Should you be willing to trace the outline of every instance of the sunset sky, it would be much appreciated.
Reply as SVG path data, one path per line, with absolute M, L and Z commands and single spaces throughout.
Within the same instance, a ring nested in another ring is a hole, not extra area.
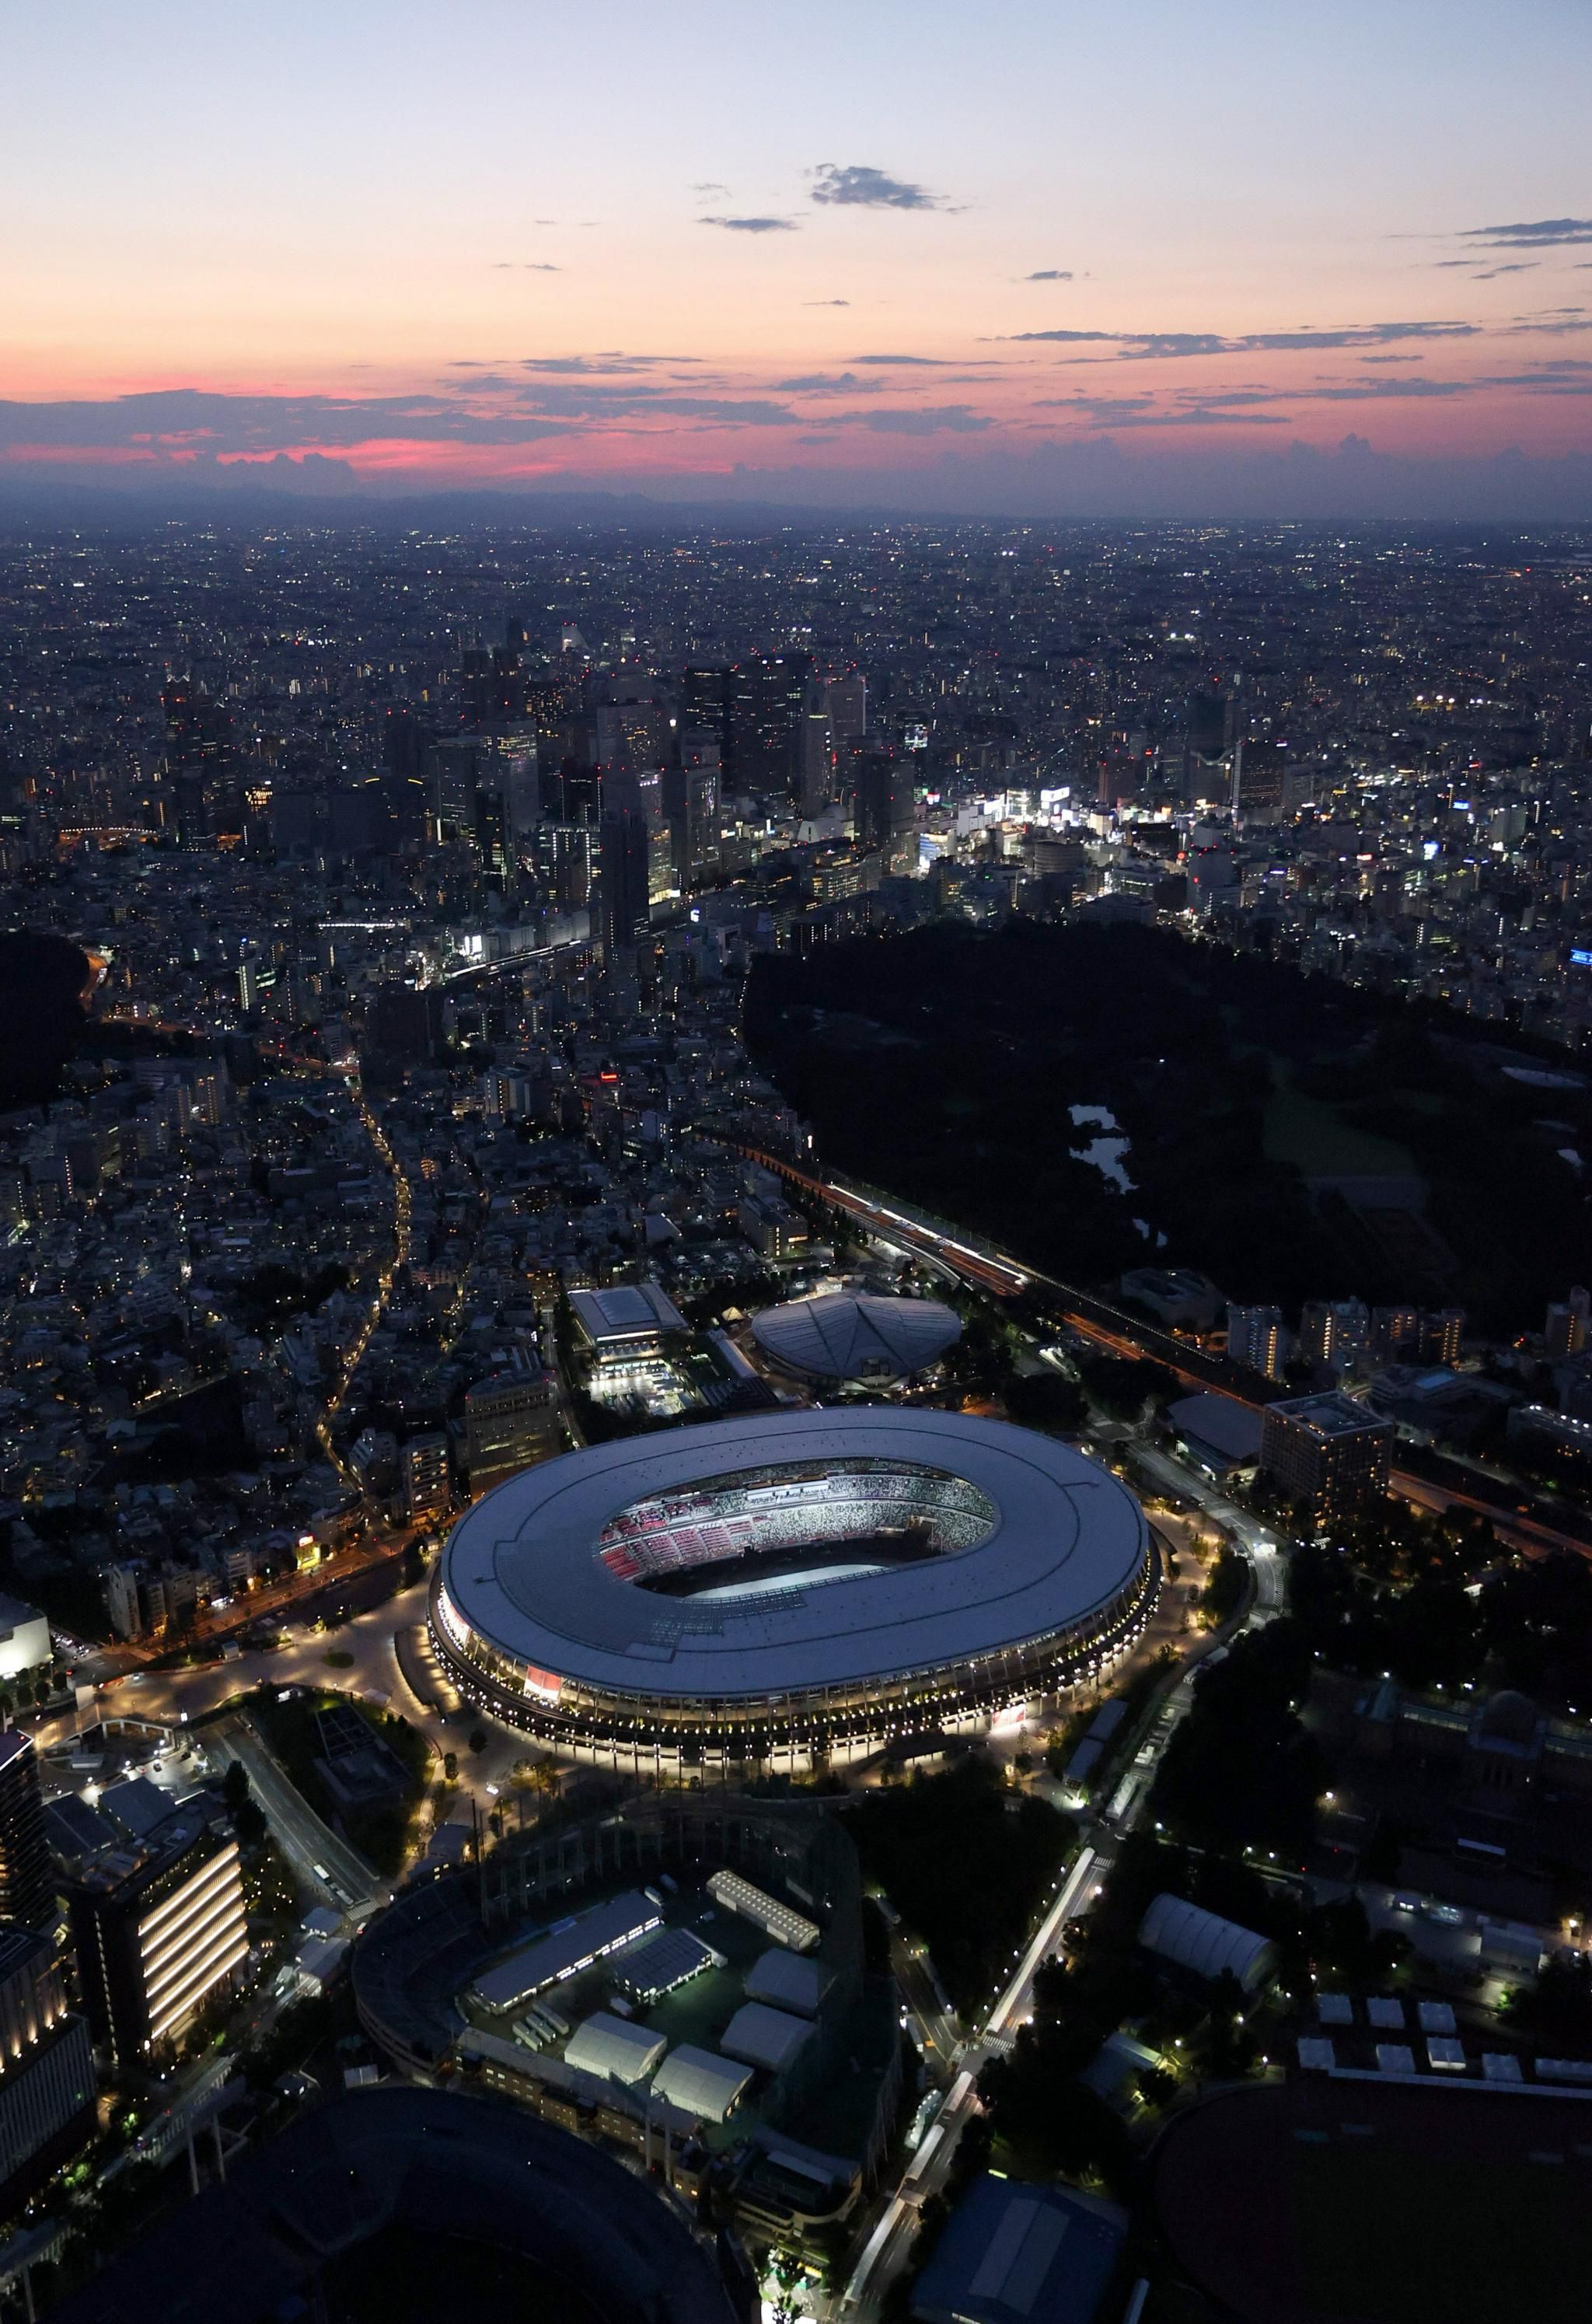
M 1584 0 L 1074 0 L 761 5 L 321 0 L 321 5 L 60 0 L 8 14 L 4 82 L 0 475 L 143 481 L 286 453 L 345 463 L 320 481 L 377 492 L 483 484 L 912 505 L 1064 507 L 1069 491 L 1186 498 L 1192 478 L 1302 473 L 1308 455 L 1449 481 L 1528 471 L 1586 495 L 1592 456 L 1592 10 Z

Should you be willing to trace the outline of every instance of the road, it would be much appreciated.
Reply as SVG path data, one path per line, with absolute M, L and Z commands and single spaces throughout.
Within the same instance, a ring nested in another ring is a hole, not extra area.
M 425 1622 L 428 1586 L 424 1581 L 332 1631 L 290 1633 L 282 1647 L 197 1668 L 131 1674 L 101 1691 L 99 1714 L 143 1720 L 172 1727 L 193 1723 L 234 1703 L 260 1685 L 341 1690 L 394 1711 L 427 1737 L 438 1758 L 447 1750 L 456 1753 L 459 1788 L 452 1816 L 469 1821 L 472 1800 L 483 1818 L 509 1797 L 517 1764 L 545 1756 L 527 1738 L 474 1713 L 447 1716 L 416 1693 L 404 1675 L 396 1650 L 400 1636 Z M 293 1825 L 288 1803 L 287 1849 L 300 1875 L 312 1880 L 317 1861 L 337 1875 L 337 1866 L 308 1828 Z M 77 1721 L 69 1711 L 31 1729 L 41 1748 L 72 1733 Z M 204 1730 L 206 1746 L 232 1733 L 232 1722 L 218 1720 Z M 351 1892 L 357 1890 L 355 1858 L 344 1868 Z M 477 1731 L 486 1738 L 482 1752 L 471 1751 L 467 1738 Z M 272 1816 L 265 1782 L 259 1785 L 262 1808 Z M 326 1828 L 299 1800 L 302 1811 L 322 1831 Z
M 240 1714 L 216 1722 L 207 1732 L 207 1743 L 224 1762 L 239 1761 L 248 1773 L 251 1788 L 269 1823 L 273 1836 L 300 1878 L 339 1909 L 347 1910 L 387 1901 L 391 1892 L 356 1850 L 338 1837 L 308 1805 L 249 1722 Z
M 1193 1499 L 1209 1517 L 1239 1545 L 1248 1558 L 1256 1577 L 1256 1618 L 1281 1612 L 1285 1600 L 1285 1568 L 1275 1538 L 1260 1520 L 1223 1494 L 1218 1486 L 1162 1448 L 1136 1440 L 1132 1448 L 1133 1462 L 1172 1494 Z
M 944 2003 L 925 1960 L 915 1950 L 912 1942 L 893 1932 L 891 1944 L 891 1964 L 906 2006 L 916 2021 L 926 2054 L 933 2052 L 932 2070 L 948 2070 L 960 2045 L 961 2034 L 956 2021 Z
M 976 2077 L 990 2054 L 989 2041 L 1008 2034 L 1031 2013 L 1034 1976 L 1058 1950 L 1063 1924 L 1088 1910 L 1099 1883 L 1102 1859 L 1095 1845 L 1084 1845 L 1061 1885 L 1043 1921 L 975 2040 L 964 2045 L 956 2060 L 958 2072 L 929 2122 L 898 2185 L 885 2203 L 842 2294 L 837 2311 L 874 2309 L 908 2257 L 925 2198 L 939 2190 L 950 2173 L 956 2140 L 977 2109 Z
M 1087 1914 L 1109 1877 L 1118 1838 L 1132 1830 L 1145 1808 L 1162 1755 L 1192 1702 L 1197 1664 L 1218 1645 L 1215 1637 L 1192 1649 L 1136 1752 L 1128 1782 L 1118 1787 L 1110 1821 L 1086 1823 L 1079 1853 L 976 2036 L 954 2052 L 955 2075 L 894 2190 L 887 2198 L 833 2313 L 875 2314 L 888 2288 L 908 2262 L 924 2200 L 943 2188 L 952 2171 L 956 2141 L 978 2107 L 976 2080 L 985 2061 L 1032 2014 L 1034 1983 L 1039 1969 L 1058 1953 L 1064 1924 Z M 1248 1557 L 1256 1581 L 1248 1621 L 1270 1619 L 1284 1605 L 1284 1570 L 1274 1542 L 1254 1517 L 1230 1502 L 1210 1482 L 1156 1449 L 1152 1467 L 1172 1491 L 1195 1499 L 1210 1517 L 1231 1534 Z M 909 2004 L 924 2022 L 919 1999 L 909 1994 Z
M 176 1723 L 197 1719 L 260 1685 L 315 1685 L 342 1687 L 388 1705 L 421 1722 L 427 1711 L 401 1677 L 393 1646 L 398 1633 L 425 1620 L 428 1584 L 421 1581 L 332 1630 L 285 1628 L 281 1648 L 250 1650 L 229 1661 L 129 1674 L 101 1696 L 106 1714 L 122 1713 Z M 331 1655 L 353 1657 L 348 1664 L 327 1661 Z
M 378 1120 L 366 1101 L 356 1066 L 345 1074 L 349 1093 L 377 1155 L 393 1183 L 395 1209 L 392 1253 L 379 1277 L 378 1289 L 359 1335 L 343 1360 L 317 1425 L 317 1436 L 323 1452 L 350 1485 L 358 1483 L 334 1441 L 333 1423 L 387 1306 L 396 1270 L 407 1262 L 410 1246 L 410 1192 L 408 1179 Z

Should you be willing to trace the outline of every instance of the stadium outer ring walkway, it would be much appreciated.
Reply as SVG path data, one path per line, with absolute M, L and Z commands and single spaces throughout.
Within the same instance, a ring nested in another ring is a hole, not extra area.
M 870 1756 L 896 1738 L 926 1729 L 978 1730 L 993 1713 L 1100 1674 L 1141 1635 L 1157 1595 L 1158 1560 L 1138 1501 L 1113 1474 L 1067 1445 L 1006 1423 L 918 1409 L 866 1408 L 793 1412 L 676 1429 L 582 1449 L 521 1471 L 477 1502 L 454 1527 L 432 1582 L 428 1620 L 437 1660 L 465 1699 L 569 1757 L 646 1775 L 718 1776 L 748 1766 L 796 1772 Z M 830 1506 L 827 1473 L 864 1480 L 885 1471 L 921 1480 L 926 1499 L 898 1511 L 932 1528 L 940 1496 L 967 1529 L 976 1509 L 983 1537 L 904 1562 L 824 1576 L 821 1563 L 741 1600 L 665 1596 L 615 1570 L 616 1522 L 676 1524 L 634 1514 L 717 1489 Z

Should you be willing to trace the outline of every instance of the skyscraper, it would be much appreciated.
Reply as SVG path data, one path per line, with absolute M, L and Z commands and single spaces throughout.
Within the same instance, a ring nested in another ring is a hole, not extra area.
M 56 1897 L 46 1839 L 38 1763 L 32 1738 L 15 1729 L 0 1737 L 0 1920 L 36 1930 L 51 1925 L 56 1915 Z
M 602 845 L 601 862 L 602 886 L 601 924 L 604 953 L 611 962 L 618 950 L 635 944 L 649 925 L 649 830 L 647 816 L 639 807 L 622 807 L 604 812 L 601 828 Z
M 803 652 L 766 656 L 751 654 L 730 671 L 728 709 L 730 768 L 736 785 L 794 795 L 797 778 L 797 741 L 812 667 L 812 655 Z
M 84 2003 L 94 2032 L 123 2061 L 144 2058 L 156 2044 L 175 2035 L 218 1986 L 236 1975 L 247 1956 L 248 1943 L 237 1841 L 223 1820 L 214 1821 L 196 1808 L 183 1808 L 158 1825 L 142 1843 L 108 1849 L 87 1861 L 69 1883 L 68 1894 Z
M 833 795 L 834 744 L 831 714 L 818 688 L 810 687 L 799 725 L 797 752 L 797 800 L 803 816 L 815 816 Z
M 721 779 L 718 745 L 704 734 L 686 732 L 678 737 L 676 762 L 664 770 L 662 788 L 663 809 L 670 832 L 676 885 L 688 892 L 716 860 Z
M 0 2208 L 9 2213 L 93 2135 L 97 2124 L 96 2085 L 88 2028 L 83 2019 L 68 2009 L 52 1941 L 31 1930 L 0 1930 Z
M 860 671 L 852 670 L 829 681 L 824 690 L 835 747 L 842 749 L 862 741 L 868 731 L 868 684 Z
M 1284 818 L 1284 780 L 1291 761 L 1286 743 L 1260 734 L 1236 738 L 1232 750 L 1231 805 L 1235 818 L 1247 825 L 1272 825 Z
M 863 845 L 879 849 L 884 872 L 891 876 L 910 871 L 916 853 L 915 816 L 915 789 L 909 762 L 880 753 L 869 753 L 859 762 L 856 774 L 855 816 L 857 837 Z
M 1183 788 L 1186 797 L 1215 798 L 1223 796 L 1231 785 L 1231 754 L 1238 731 L 1238 706 L 1233 694 L 1218 683 L 1192 691 L 1187 701 L 1183 760 Z
M 685 669 L 680 691 L 681 728 L 708 734 L 724 752 L 728 738 L 728 702 L 729 671 L 722 666 L 692 665 Z

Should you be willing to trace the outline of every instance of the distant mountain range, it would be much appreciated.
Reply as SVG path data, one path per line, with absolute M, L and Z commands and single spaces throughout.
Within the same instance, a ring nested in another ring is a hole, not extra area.
M 1380 453 L 1357 435 L 1325 451 L 1300 441 L 1261 451 L 1161 452 L 1126 446 L 1106 434 L 1032 451 L 962 450 L 920 467 L 854 470 L 785 466 L 654 479 L 643 492 L 569 471 L 520 485 L 433 486 L 421 471 L 363 479 L 349 461 L 317 454 L 113 469 L 87 462 L 12 463 L 0 470 L 0 527 L 22 521 L 137 527 L 174 518 L 270 522 L 300 512 L 317 521 L 382 525 L 516 523 L 633 526 L 666 530 L 733 516 L 742 525 L 910 519 L 1054 522 L 1293 521 L 1578 526 L 1592 521 L 1592 453 L 1537 456 L 1514 448 L 1493 456 L 1417 460 Z

